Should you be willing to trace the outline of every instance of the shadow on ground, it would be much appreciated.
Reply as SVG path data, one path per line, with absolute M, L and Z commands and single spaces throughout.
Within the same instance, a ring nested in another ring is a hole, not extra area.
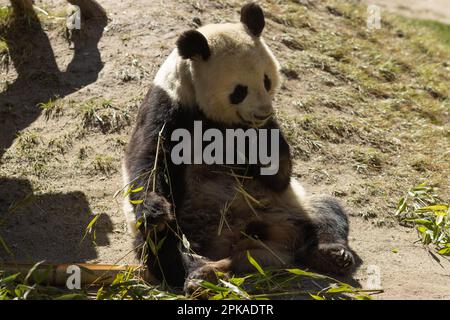
M 18 75 L 16 80 L 0 93 L 0 162 L 4 153 L 11 145 L 19 132 L 26 128 L 41 115 L 40 103 L 45 103 L 52 99 L 61 98 L 95 82 L 103 66 L 100 53 L 97 46 L 107 22 L 107 18 L 102 8 L 93 6 L 100 11 L 89 21 L 82 21 L 82 30 L 73 33 L 73 58 L 64 72 L 59 70 L 50 42 L 37 16 L 33 11 L 28 13 L 26 17 L 12 19 L 7 26 L 2 27 L 0 35 L 7 43 L 10 58 Z M 81 242 L 87 226 L 93 218 L 86 196 L 81 192 L 42 194 L 35 194 L 29 181 L 25 179 L 13 179 L 0 177 L 0 235 L 8 249 L 0 242 L 0 262 L 35 262 L 43 260 L 50 262 L 80 262 L 97 258 L 96 250 L 90 236 Z M 96 244 L 100 246 L 109 244 L 107 235 L 112 231 L 112 223 L 108 216 L 102 214 L 96 222 Z
M 7 87 L 6 91 L 0 93 L 0 159 L 4 152 L 12 143 L 20 131 L 27 127 L 39 117 L 41 113 L 40 103 L 45 103 L 52 99 L 61 98 L 78 90 L 96 81 L 99 73 L 103 67 L 99 50 L 97 46 L 107 22 L 106 16 L 100 16 L 94 20 L 83 23 L 81 31 L 74 32 L 72 40 L 74 45 L 74 56 L 64 72 L 59 71 L 49 39 L 35 13 L 31 12 L 26 19 L 12 19 L 10 23 L 0 31 L 0 35 L 7 43 L 10 58 L 18 75 L 16 81 Z
M 0 245 L 0 262 L 35 262 L 43 260 L 54 263 L 71 262 L 81 262 L 97 258 L 96 247 L 109 245 L 108 234 L 112 232 L 113 227 L 110 218 L 105 214 L 100 215 L 94 226 L 96 237 L 94 245 L 92 234 L 88 234 L 84 240 L 83 239 L 87 227 L 94 217 L 90 210 L 88 201 L 82 192 L 45 194 L 41 195 L 35 194 L 30 184 L 27 180 L 10 179 L 0 178 L 0 236 L 6 244 L 11 253 L 8 253 L 4 247 Z

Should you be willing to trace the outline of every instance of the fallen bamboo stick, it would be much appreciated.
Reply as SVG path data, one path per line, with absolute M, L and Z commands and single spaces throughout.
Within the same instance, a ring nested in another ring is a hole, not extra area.
M 8 274 L 15 274 L 20 273 L 24 279 L 28 277 L 27 281 L 31 283 L 38 283 L 43 285 L 58 286 L 66 286 L 68 280 L 74 273 L 72 266 L 77 266 L 80 274 L 80 282 L 81 286 L 92 285 L 107 285 L 111 284 L 119 273 L 126 272 L 131 272 L 142 279 L 153 283 L 154 279 L 147 271 L 144 267 L 135 265 L 120 265 L 98 264 L 81 263 L 63 264 L 53 264 L 7 263 L 0 263 L 0 270 Z M 32 273 L 28 276 L 28 275 L 32 269 Z

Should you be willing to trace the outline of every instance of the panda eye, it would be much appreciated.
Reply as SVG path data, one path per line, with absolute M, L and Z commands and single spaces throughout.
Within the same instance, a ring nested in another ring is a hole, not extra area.
M 269 91 L 270 91 L 271 87 L 271 82 L 270 78 L 266 75 L 264 75 L 264 85 L 266 90 Z
M 242 102 L 245 98 L 247 95 L 247 86 L 239 85 L 237 85 L 234 90 L 229 96 L 230 102 L 233 104 L 238 104 Z

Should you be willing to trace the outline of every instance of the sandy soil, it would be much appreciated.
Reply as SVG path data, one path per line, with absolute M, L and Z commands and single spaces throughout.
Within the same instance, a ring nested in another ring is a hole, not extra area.
M 43 164 L 44 172 L 36 174 L 31 166 L 25 170 L 16 162 L 9 161 L 12 151 L 5 151 L 0 168 L 0 209 L 10 209 L 17 199 L 31 200 L 14 211 L 0 233 L 15 254 L 15 261 L 35 261 L 72 262 L 137 263 L 132 252 L 133 240 L 127 231 L 118 201 L 112 197 L 121 186 L 119 164 L 123 148 L 131 129 L 129 124 L 119 131 L 105 135 L 100 132 L 80 136 L 74 123 L 78 121 L 76 111 L 65 111 L 58 117 L 47 119 L 44 113 L 33 109 L 34 103 L 47 101 L 49 96 L 43 90 L 22 88 L 3 91 L 1 98 L 13 104 L 23 105 L 23 113 L 29 112 L 26 120 L 16 120 L 13 134 L 26 129 L 39 133 L 38 144 L 54 140 L 57 144 L 64 135 L 65 151 L 50 163 Z M 229 20 L 238 20 L 238 11 L 222 1 L 203 5 L 171 0 L 158 1 L 136 0 L 106 0 L 101 2 L 111 19 L 98 42 L 78 59 L 97 60 L 100 53 L 102 63 L 86 67 L 83 73 L 68 73 L 65 79 L 63 75 L 74 55 L 60 29 L 53 27 L 45 29 L 56 66 L 62 73 L 60 96 L 69 105 L 84 103 L 90 99 L 108 99 L 129 111 L 133 122 L 139 102 L 145 94 L 158 67 L 170 51 L 180 31 L 195 26 L 194 17 L 205 23 L 221 21 L 223 15 Z M 450 262 L 442 257 L 439 262 L 419 244 L 414 230 L 390 224 L 385 225 L 365 220 L 356 214 L 351 214 L 350 244 L 364 262 L 353 279 L 365 288 L 370 275 L 366 271 L 374 266 L 380 269 L 382 293 L 375 297 L 382 299 L 450 299 Z M 333 182 L 312 178 L 318 176 L 317 167 L 321 162 L 320 157 L 310 162 L 298 162 L 296 172 L 311 191 L 333 193 L 338 187 L 343 194 L 350 189 L 355 180 L 349 164 L 347 169 L 324 168 L 325 174 L 333 175 Z M 449 0 L 424 1 L 428 10 L 423 16 L 449 22 L 450 8 Z M 408 8 L 393 4 L 398 2 L 379 0 L 383 6 L 413 15 L 423 10 L 422 1 L 408 2 Z M 285 103 L 315 86 L 303 85 L 309 79 L 303 79 L 297 85 L 291 81 L 286 85 L 295 92 L 278 98 L 277 104 Z M 95 245 L 88 239 L 80 243 L 86 227 L 95 214 L 99 216 Z M 112 157 L 114 164 L 101 175 L 95 172 L 100 166 L 95 156 L 88 155 L 84 160 L 83 152 Z M 37 5 L 50 10 L 65 10 L 64 1 L 47 1 L 37 1 Z M 18 139 L 3 137 L 1 148 L 17 150 Z M 21 78 L 13 68 L 1 75 L 11 83 Z M 344 198 L 353 213 L 362 209 Z M 31 61 L 30 68 L 46 71 L 41 64 Z M 0 250 L 0 261 L 12 260 Z M 275 44 L 278 34 L 270 35 L 269 44 Z M 221 11 L 221 16 L 209 13 L 212 9 Z M 276 54 L 282 54 L 278 48 Z M 1 0 L 0 5 L 7 3 Z

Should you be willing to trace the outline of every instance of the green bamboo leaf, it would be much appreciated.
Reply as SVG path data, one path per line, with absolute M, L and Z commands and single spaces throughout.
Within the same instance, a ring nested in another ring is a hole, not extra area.
M 450 207 L 449 205 L 443 204 L 437 204 L 439 205 L 435 205 L 423 207 L 417 210 L 424 211 L 447 211 Z
M 14 274 L 4 278 L 0 278 L 0 285 L 2 285 L 13 282 L 20 276 L 20 273 L 15 273 L 17 274 Z
M 231 290 L 231 292 L 235 293 L 239 298 L 250 299 L 249 294 L 237 286 L 229 282 L 219 279 L 220 283 L 225 287 Z
M 424 226 L 417 226 L 417 230 L 421 233 L 425 233 L 428 229 Z
M 246 279 L 247 278 L 238 278 L 234 277 L 230 279 L 229 282 L 239 287 L 242 286 Z
M 97 221 L 99 219 L 100 215 L 95 215 L 94 217 L 89 223 L 86 228 L 87 230 L 91 231 L 93 227 Z
M 353 288 L 348 285 L 347 285 L 343 284 L 345 285 L 340 285 L 336 287 L 333 287 L 325 291 L 328 293 L 352 293 L 354 292 Z
M 157 248 L 155 244 L 151 238 L 149 238 L 148 237 L 147 242 L 154 256 L 155 255 L 156 257 L 157 253 Z
M 33 266 L 29 271 L 26 276 L 24 280 L 24 283 L 27 284 L 28 282 L 28 281 L 34 272 L 39 266 L 40 265 L 46 261 L 44 260 L 43 260 L 39 262 L 33 265 Z
M 210 298 L 210 300 L 223 300 L 229 296 L 230 292 L 222 292 L 220 293 L 219 293 Z
M 167 237 L 163 237 L 158 243 L 157 247 L 157 251 L 159 251 L 162 247 L 166 238 Z
M 4 240 L 0 235 L 0 244 L 9 255 L 12 255 L 12 253 Z
M 450 247 L 445 247 L 447 248 L 444 248 L 438 251 L 439 254 L 441 255 L 450 256 Z
M 287 272 L 297 275 L 307 277 L 319 279 L 325 279 L 328 277 L 315 273 L 306 271 L 299 269 L 286 269 Z
M 228 292 L 228 294 L 231 290 L 227 288 L 221 287 L 219 286 L 204 280 L 202 280 L 201 282 L 200 280 L 200 285 L 206 289 L 209 289 L 215 292 Z
M 86 296 L 82 294 L 72 293 L 74 294 L 67 294 L 56 297 L 55 300 L 85 300 L 86 298 Z
M 139 229 L 143 222 L 143 219 L 138 219 L 135 224 L 136 225 L 136 229 Z
M 396 216 L 402 213 L 406 208 L 406 197 L 402 197 L 399 201 L 397 207 L 397 209 L 395 213 Z
M 145 188 L 143 186 L 132 190 L 130 191 L 133 193 L 137 193 L 143 190 Z
M 247 251 L 247 257 L 249 261 L 256 269 L 260 274 L 264 276 L 266 275 L 263 269 L 262 268 L 257 262 L 251 255 L 249 251 Z
M 431 226 L 432 224 L 433 223 L 429 220 L 425 219 L 406 219 L 406 221 L 414 222 L 415 224 L 427 226 Z

